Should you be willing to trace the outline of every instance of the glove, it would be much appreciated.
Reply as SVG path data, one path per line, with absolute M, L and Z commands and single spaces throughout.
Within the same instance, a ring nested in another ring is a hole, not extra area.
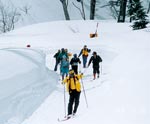
M 64 85 L 65 84 L 62 80 L 61 84 Z

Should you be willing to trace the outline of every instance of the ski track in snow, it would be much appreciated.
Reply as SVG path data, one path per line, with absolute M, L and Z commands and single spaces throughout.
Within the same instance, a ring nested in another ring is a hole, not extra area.
M 116 57 L 116 53 L 111 51 L 106 51 L 106 49 L 104 54 L 103 56 L 103 52 L 102 48 L 100 51 L 98 48 L 93 48 L 93 52 L 95 50 L 98 52 L 102 53 L 103 59 L 104 60 L 103 69 L 104 69 L 102 73 L 104 74 L 101 74 L 99 79 L 93 80 L 92 71 L 91 72 L 92 65 L 88 68 L 84 69 L 81 67 L 78 69 L 82 72 L 83 70 L 84 74 L 84 78 L 82 79 L 84 86 L 86 92 L 88 93 L 88 92 L 93 90 L 96 89 L 103 87 L 103 84 L 109 82 L 107 83 L 111 83 L 109 81 L 109 69 L 108 69 L 110 64 L 115 57 Z M 64 90 L 63 86 L 64 87 L 61 83 L 61 81 L 58 81 L 57 87 L 55 91 L 60 92 L 61 96 L 62 94 L 63 96 Z M 76 53 L 80 51 L 78 49 L 74 49 L 70 52 Z M 57 119 L 55 116 L 54 119 L 50 122 L 52 123 L 56 123 Z M 55 54 L 53 53 L 47 54 L 48 56 L 48 58 L 50 58 Z M 38 107 L 38 111 L 37 109 L 36 112 L 40 111 L 42 107 L 43 105 L 44 107 L 44 102 L 39 109 Z M 85 104 L 84 99 L 85 98 L 81 98 L 83 99 L 82 101 L 83 103 L 81 104 Z M 58 69 L 57 73 L 59 74 L 59 66 Z M 68 99 L 68 95 L 66 95 L 66 99 Z M 82 113 L 78 113 L 80 114 L 76 116 L 81 116 L 83 115 L 79 115 Z M 57 97 L 53 98 L 57 100 L 58 95 Z M 82 92 L 82 94 L 81 97 L 84 97 Z M 53 103 L 49 103 L 50 105 Z M 67 91 L 66 94 L 68 94 Z M 51 97 L 51 96 L 52 95 L 48 96 Z M 82 57 L 81 60 L 82 62 Z M 106 66 L 105 64 L 106 61 Z M 49 60 L 51 59 L 47 59 Z M 80 66 L 82 66 L 81 64 Z M 62 113 L 61 111 L 60 113 Z M 24 123 L 26 124 L 26 122 Z
M 148 87 L 149 78 L 146 69 L 149 69 L 148 63 L 149 43 L 147 38 L 149 38 L 148 29 L 143 33 L 143 31 L 131 31 L 128 24 L 106 23 L 100 23 L 100 27 L 98 31 L 99 35 L 98 38 L 92 39 L 88 37 L 90 32 L 92 32 L 96 22 L 90 23 L 84 21 L 80 24 L 80 22 L 72 21 L 59 23 L 55 22 L 50 25 L 47 23 L 43 25 L 39 24 L 38 26 L 34 25 L 32 29 L 26 30 L 26 28 L 22 30 L 22 29 L 7 35 L 2 36 L 2 47 L 7 46 L 9 39 L 11 42 L 10 46 L 15 46 L 17 42 L 18 46 L 24 46 L 27 42 L 31 43 L 31 48 L 5 48 L 3 49 L 19 57 L 23 58 L 31 64 L 30 66 L 35 67 L 30 71 L 25 73 L 23 85 L 27 82 L 29 83 L 15 92 L 0 100 L 0 113 L 1 111 L 0 123 L 5 124 L 20 124 L 24 121 L 22 124 L 57 124 L 57 118 L 64 116 L 64 108 L 63 102 L 65 93 L 67 103 L 69 97 L 67 92 L 64 93 L 64 87 L 59 80 L 59 66 L 57 72 L 52 71 L 48 71 L 48 69 L 53 70 L 55 64 L 55 60 L 53 57 L 57 50 L 63 48 L 68 48 L 69 52 L 78 54 L 84 45 L 87 44 L 88 48 L 92 49 L 88 59 L 90 58 L 93 51 L 95 51 L 102 57 L 103 61 L 101 67 L 102 67 L 101 74 L 99 79 L 93 80 L 92 71 L 92 63 L 89 68 L 83 69 L 81 64 L 79 67 L 79 71 L 84 73 L 84 78 L 82 79 L 87 96 L 88 104 L 88 109 L 86 108 L 86 104 L 83 91 L 81 94 L 80 104 L 76 119 L 71 119 L 65 123 L 68 124 L 82 123 L 107 124 L 147 124 L 148 120 L 147 116 L 149 111 L 148 106 L 149 101 L 147 97 L 149 92 Z M 23 75 L 24 73 L 15 77 L 15 81 L 7 81 L 13 83 Z M 25 42 L 23 43 L 18 43 L 19 40 Z M 59 33 L 56 25 L 60 28 Z M 140 67 L 142 73 L 138 72 Z M 35 78 L 28 78 L 29 76 L 33 76 Z M 8 107 L 4 105 L 10 103 Z M 44 67 L 46 63 L 47 68 Z M 28 82 L 32 80 L 31 84 Z M 140 35 L 144 34 L 144 37 Z M 80 58 L 82 62 L 82 57 L 80 57 Z M 27 75 L 31 73 L 33 75 Z M 5 38 L 7 39 L 5 43 Z

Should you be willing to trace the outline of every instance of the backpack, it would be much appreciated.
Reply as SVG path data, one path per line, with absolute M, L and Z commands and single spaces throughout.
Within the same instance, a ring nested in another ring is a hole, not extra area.
M 102 62 L 102 60 L 100 56 L 98 55 L 97 55 L 99 62 Z
M 81 86 L 79 82 L 79 80 L 77 76 L 74 76 L 73 78 L 74 80 L 74 84 L 76 89 L 75 90 L 79 92 L 81 91 Z M 69 80 L 70 81 L 71 78 L 67 79 L 67 81 L 68 83 L 69 81 L 69 85 L 68 87 L 69 89 L 70 94 L 72 91 L 70 84 L 70 83 Z
M 82 49 L 82 55 L 88 56 L 88 49 Z
M 66 60 L 62 60 L 61 64 L 63 68 L 64 67 L 68 67 L 69 66 L 69 62 Z
M 78 58 L 73 58 L 71 62 L 71 65 L 74 66 L 78 66 L 78 60 L 79 62 Z

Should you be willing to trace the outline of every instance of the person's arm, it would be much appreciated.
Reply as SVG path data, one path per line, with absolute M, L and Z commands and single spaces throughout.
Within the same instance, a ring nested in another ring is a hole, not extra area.
M 68 78 L 66 77 L 62 82 L 62 84 L 64 84 L 68 82 Z
M 81 64 L 81 62 L 79 58 L 78 59 L 79 64 Z
M 88 66 L 89 67 L 93 59 L 93 56 L 92 56 L 89 61 Z
M 82 49 L 79 54 L 78 57 L 80 57 L 82 53 L 82 50 L 84 49 Z
M 102 62 L 102 58 L 99 56 L 98 55 L 99 61 L 100 62 Z
M 52 57 L 56 58 L 57 54 L 56 52 L 55 55 Z
M 100 58 L 100 62 L 102 62 L 103 61 L 101 57 Z
M 77 75 L 78 80 L 79 79 L 82 79 L 83 77 L 83 73 L 81 73 Z
M 70 62 L 70 65 L 74 64 L 73 63 L 73 57 Z
M 86 50 L 90 53 L 91 51 L 91 49 Z

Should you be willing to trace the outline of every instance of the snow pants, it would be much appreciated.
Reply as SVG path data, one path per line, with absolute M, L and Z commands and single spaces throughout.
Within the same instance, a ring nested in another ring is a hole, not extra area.
M 96 72 L 99 76 L 100 71 L 99 70 L 99 66 L 93 66 L 93 74 L 96 74 Z
M 69 96 L 68 110 L 68 115 L 72 114 L 73 111 L 74 115 L 77 111 L 77 109 L 79 105 L 80 93 L 82 92 L 77 92 L 76 90 L 72 90 L 69 92 L 70 98 Z M 74 105 L 74 110 L 73 107 L 73 103 Z
M 86 65 L 88 56 L 83 56 L 85 55 L 82 56 L 83 62 L 83 68 L 86 68 Z
M 57 71 L 57 67 L 59 63 L 59 62 L 60 61 L 56 60 L 55 67 L 54 66 L 54 71 Z

